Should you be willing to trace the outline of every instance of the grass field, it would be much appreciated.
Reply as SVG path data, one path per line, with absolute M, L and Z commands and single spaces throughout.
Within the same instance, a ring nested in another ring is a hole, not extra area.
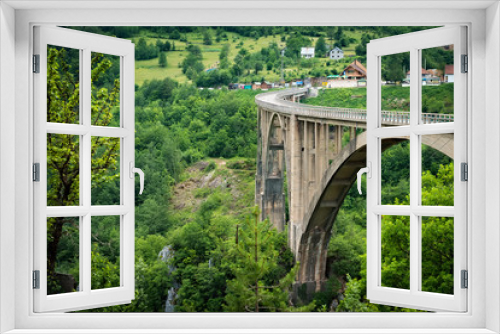
M 206 69 L 214 67 L 219 58 L 220 51 L 225 44 L 230 44 L 229 60 L 232 62 L 240 49 L 245 47 L 250 53 L 259 52 L 262 48 L 267 47 L 273 42 L 277 43 L 280 48 L 284 47 L 286 43 L 281 41 L 282 35 L 268 36 L 257 39 L 242 36 L 235 33 L 227 32 L 227 38 L 217 43 L 214 36 L 212 45 L 203 45 L 202 33 L 196 33 L 193 32 L 185 34 L 189 43 L 199 46 L 203 53 L 203 63 Z M 158 58 L 136 61 L 136 84 L 141 85 L 145 80 L 162 79 L 169 77 L 176 80 L 180 83 L 190 82 L 182 72 L 179 66 L 182 61 L 187 54 L 185 50 L 186 46 L 186 42 L 153 36 L 144 36 L 148 44 L 156 44 L 157 38 L 164 42 L 169 41 L 171 45 L 175 44 L 175 51 L 171 51 L 167 52 L 167 68 L 161 68 L 158 63 Z M 270 81 L 277 81 L 280 77 L 279 69 L 268 71 L 265 69 L 258 74 Z M 330 68 L 334 68 L 341 72 L 352 60 L 350 59 L 345 59 L 340 61 L 330 61 Z M 303 69 L 299 71 L 297 65 L 285 69 L 285 72 L 299 77 L 303 74 L 307 75 L 311 69 Z M 345 36 L 354 38 L 359 41 L 363 32 L 359 31 L 344 31 Z M 354 43 L 342 49 L 347 54 L 353 54 L 357 43 Z M 330 60 L 326 58 L 316 58 L 318 61 L 317 67 L 326 68 L 326 62 Z M 130 38 L 135 44 L 140 37 Z M 311 38 L 313 47 L 318 38 Z M 330 40 L 326 40 L 328 45 Z

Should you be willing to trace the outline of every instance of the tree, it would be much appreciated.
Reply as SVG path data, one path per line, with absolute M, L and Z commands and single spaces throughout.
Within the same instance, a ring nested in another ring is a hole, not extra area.
M 403 70 L 402 60 L 398 57 L 391 57 L 391 58 L 387 63 L 383 72 L 382 70 L 382 77 L 387 81 L 395 82 L 400 81 L 404 78 L 405 74 Z
M 206 28 L 203 32 L 203 44 L 208 45 L 212 45 L 212 36 L 210 30 L 210 28 Z
M 280 246 L 283 242 L 284 233 L 278 233 L 276 229 L 272 227 L 268 220 L 260 221 L 258 208 L 253 208 L 252 219 L 247 218 L 242 226 L 238 229 L 237 246 L 230 251 L 233 259 L 232 271 L 235 277 L 226 284 L 228 292 L 225 298 L 226 305 L 223 310 L 231 312 L 265 312 L 288 311 L 293 309 L 288 297 L 299 267 L 298 263 L 289 271 L 278 277 L 272 274 L 279 266 Z M 307 306 L 308 310 L 313 308 L 314 304 Z
M 256 62 L 255 65 L 255 74 L 258 74 L 258 72 L 263 70 L 263 64 L 260 62 Z
M 135 48 L 135 56 L 137 60 L 144 60 L 151 59 L 157 57 L 159 51 L 156 45 L 150 44 L 148 44 L 145 38 L 141 37 L 138 41 Z
M 341 40 L 344 36 L 343 27 L 339 26 L 337 29 L 337 30 L 335 34 L 335 38 L 337 41 Z
M 180 39 L 181 36 L 179 31 L 176 28 L 170 35 L 169 37 L 172 39 L 175 39 L 173 40 L 178 39 L 176 40 Z
M 326 32 L 328 39 L 329 37 L 330 43 L 330 47 L 333 47 L 334 44 L 333 41 L 335 38 L 337 30 L 337 27 L 328 27 Z
M 323 58 L 326 56 L 327 48 L 326 46 L 324 37 L 320 36 L 316 42 L 315 47 L 315 53 L 316 57 Z
M 182 71 L 190 80 L 194 80 L 198 74 L 204 70 L 204 66 L 201 61 L 202 57 L 202 52 L 199 46 L 189 45 L 186 49 L 189 53 L 185 59 L 181 62 Z
M 160 54 L 159 61 L 159 66 L 163 68 L 165 68 L 167 65 L 167 61 L 166 54 L 165 52 L 161 52 Z
M 287 39 L 286 44 L 286 50 L 285 52 L 287 57 L 298 57 L 300 56 L 300 52 L 302 47 L 310 46 L 312 42 L 309 38 L 300 35 L 296 35 Z
M 228 57 L 230 46 L 229 44 L 225 44 L 222 48 L 220 53 L 219 56 L 219 68 L 222 69 L 227 69 L 229 66 L 229 61 Z
M 355 51 L 356 55 L 362 57 L 366 56 L 366 46 L 361 45 L 363 44 L 359 44 L 355 47 Z
M 47 180 L 47 206 L 70 206 L 79 205 L 80 201 L 79 195 L 80 191 L 79 143 L 78 136 L 48 133 L 47 138 L 47 167 L 48 171 Z M 78 64 L 73 61 L 79 58 L 69 54 L 65 48 L 50 47 L 48 51 L 47 68 L 47 122 L 78 124 L 79 113 L 80 85 L 77 72 Z M 112 67 L 114 62 L 99 53 L 94 53 L 91 62 L 92 71 L 91 78 L 92 93 L 91 98 L 91 119 L 92 125 L 107 126 L 115 122 L 120 102 L 120 79 L 111 80 L 108 84 L 104 79 Z M 103 184 L 113 184 L 121 176 L 116 171 L 118 166 L 119 156 L 119 139 L 104 137 L 91 137 L 92 189 L 98 188 Z M 59 246 L 67 220 L 63 217 L 49 219 L 47 229 L 47 271 L 49 286 L 55 288 L 48 293 L 56 293 L 59 286 L 56 272 L 58 265 Z
M 159 51 L 163 51 L 164 45 L 164 43 L 160 40 L 162 39 L 157 39 L 156 42 L 156 46 L 158 50 Z

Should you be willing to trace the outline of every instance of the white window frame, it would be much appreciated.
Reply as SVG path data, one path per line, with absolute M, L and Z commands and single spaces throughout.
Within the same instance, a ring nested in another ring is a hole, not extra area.
M 499 257 L 500 231 L 498 222 L 500 218 L 500 151 L 499 118 L 500 100 L 500 12 L 497 2 L 421 2 L 409 1 L 393 3 L 379 2 L 342 2 L 239 2 L 234 4 L 211 2 L 198 3 L 196 10 L 188 3 L 168 2 L 162 3 L 145 1 L 141 4 L 130 2 L 83 1 L 73 4 L 67 2 L 27 2 L 7 1 L 0 4 L 0 107 L 0 293 L 0 328 L 2 332 L 15 329 L 12 333 L 76 333 L 78 329 L 87 329 L 86 333 L 109 333 L 113 332 L 144 333 L 146 327 L 157 333 L 187 332 L 180 329 L 190 329 L 194 332 L 233 333 L 251 329 L 268 333 L 417 333 L 500 333 L 500 268 Z M 469 288 L 468 293 L 469 307 L 467 313 L 402 314 L 137 314 L 33 314 L 31 279 L 32 260 L 28 261 L 32 242 L 32 184 L 30 179 L 32 148 L 32 113 L 30 63 L 32 39 L 32 27 L 37 24 L 80 25 L 246 25 L 423 25 L 464 24 L 469 26 L 470 36 L 469 117 L 468 127 L 470 160 L 469 213 L 471 243 L 468 247 Z M 357 22 L 352 22 L 351 8 L 355 8 Z M 127 6 L 151 9 L 122 9 Z M 142 321 L 145 329 L 135 330 Z M 11 199 L 13 186 L 15 190 L 15 198 Z M 97 6 L 111 8 L 104 11 Z M 16 11 L 11 6 L 23 8 Z M 12 146 L 12 135 L 16 139 Z
M 373 303 L 414 308 L 431 311 L 455 311 L 462 312 L 467 309 L 466 299 L 468 291 L 461 287 L 461 270 L 467 270 L 467 242 L 466 230 L 467 199 L 466 194 L 468 182 L 461 181 L 461 163 L 467 163 L 466 127 L 467 103 L 467 74 L 460 71 L 462 55 L 467 55 L 466 27 L 458 26 L 443 27 L 371 41 L 367 46 L 367 61 L 372 73 L 368 79 L 367 96 L 367 165 L 371 168 L 367 182 L 367 298 Z M 422 123 L 422 74 L 417 69 L 417 74 L 410 84 L 410 123 L 404 126 L 382 127 L 381 72 L 382 57 L 395 54 L 409 53 L 410 69 L 422 68 L 422 50 L 446 45 L 454 45 L 454 67 L 457 73 L 454 88 L 454 122 L 429 124 Z M 453 279 L 454 283 L 453 294 L 434 293 L 422 291 L 422 254 L 430 250 L 422 248 L 421 219 L 426 216 L 431 217 L 454 217 L 453 245 L 454 271 Z M 430 134 L 454 134 L 454 206 L 422 206 L 422 167 L 421 137 Z M 382 286 L 382 261 L 382 215 L 407 216 L 409 219 L 409 276 L 410 286 L 408 290 Z M 384 205 L 381 201 L 381 177 L 382 173 L 381 158 L 381 145 L 383 138 L 408 137 L 410 145 L 409 156 L 410 160 L 409 191 L 410 201 L 409 205 Z
M 33 75 L 34 93 L 34 162 L 39 163 L 39 181 L 33 185 L 34 215 L 34 269 L 39 271 L 39 289 L 34 290 L 34 312 L 73 311 L 111 305 L 130 303 L 135 294 L 134 252 L 135 242 L 135 204 L 134 181 L 130 176 L 135 163 L 135 115 L 134 92 L 135 79 L 134 46 L 130 41 L 57 27 L 37 26 L 34 29 L 34 52 L 39 55 L 39 73 Z M 47 121 L 47 51 L 50 45 L 68 48 L 79 51 L 80 67 L 80 120 L 78 124 L 51 123 Z M 79 217 L 79 291 L 51 295 L 47 295 L 47 222 L 48 217 Z M 80 168 L 79 179 L 79 206 L 47 206 L 47 137 L 48 133 L 78 135 L 80 152 L 79 163 Z M 101 126 L 93 126 L 91 122 L 91 60 L 93 51 L 120 57 L 120 102 L 119 111 L 120 123 L 119 127 Z M 91 229 L 93 216 L 119 216 L 120 285 L 116 287 L 92 290 L 91 285 Z M 107 137 L 120 139 L 120 202 L 116 205 L 91 205 L 91 143 L 92 137 Z

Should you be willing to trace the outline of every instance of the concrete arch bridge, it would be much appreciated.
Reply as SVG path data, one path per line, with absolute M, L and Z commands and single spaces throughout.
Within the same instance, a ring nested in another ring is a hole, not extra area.
M 364 132 L 358 134 L 357 128 L 366 128 L 366 110 L 356 109 L 321 107 L 300 104 L 300 99 L 313 95 L 316 91 L 305 88 L 271 92 L 257 95 L 255 99 L 258 109 L 258 145 L 255 201 L 262 211 L 262 219 L 268 218 L 278 230 L 283 231 L 287 224 L 289 245 L 300 264 L 300 269 L 297 277 L 296 288 L 305 284 L 308 297 L 323 288 L 326 281 L 327 252 L 334 222 L 345 197 L 355 180 L 358 170 L 366 165 L 366 137 Z M 440 151 L 448 156 L 453 157 L 453 134 L 424 136 L 424 143 Z M 409 112 L 384 112 L 382 116 L 382 126 L 409 125 Z M 449 122 L 453 120 L 453 115 L 435 114 L 423 114 L 425 123 Z M 408 138 L 391 138 L 382 142 L 383 150 Z M 349 143 L 342 148 L 342 136 L 346 126 L 349 130 Z M 289 200 L 289 222 L 285 217 L 286 199 L 285 190 Z

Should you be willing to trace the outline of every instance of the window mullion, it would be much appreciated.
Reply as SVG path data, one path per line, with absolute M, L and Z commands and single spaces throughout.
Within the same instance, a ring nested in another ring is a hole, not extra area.
M 82 136 L 81 145 L 81 155 L 80 162 L 81 174 L 80 187 L 82 194 L 82 203 L 85 208 L 90 208 L 91 202 L 91 135 L 89 131 Z M 82 260 L 82 271 L 81 273 L 83 292 L 90 293 L 91 289 L 91 217 L 89 211 L 83 217 L 82 227 L 83 231 L 81 231 L 82 238 L 80 255 Z M 83 52 L 81 73 L 83 77 L 81 87 L 82 109 L 82 124 L 89 129 L 91 124 L 91 52 L 89 48 L 84 48 Z
M 410 126 L 411 130 L 410 137 L 410 223 L 410 290 L 413 294 L 418 291 L 420 283 L 420 244 L 418 228 L 420 217 L 416 215 L 415 210 L 418 206 L 421 191 L 419 185 L 420 184 L 419 175 L 420 170 L 419 165 L 419 136 L 414 133 L 414 128 L 418 125 L 419 115 L 419 87 L 421 79 L 421 67 L 418 50 L 414 48 L 410 50 L 410 66 L 412 73 L 417 73 L 416 79 L 410 81 Z

